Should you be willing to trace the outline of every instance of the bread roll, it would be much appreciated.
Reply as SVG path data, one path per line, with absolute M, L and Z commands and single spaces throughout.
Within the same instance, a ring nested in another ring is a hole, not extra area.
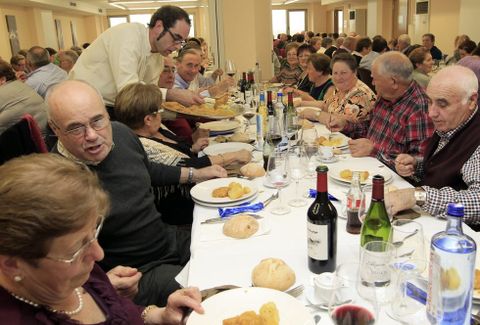
M 265 171 L 263 167 L 263 166 L 260 165 L 255 163 L 248 163 L 240 168 L 240 172 L 242 175 L 252 179 L 258 177 L 264 176 L 265 175 Z
M 263 259 L 253 270 L 252 275 L 252 282 L 254 286 L 270 288 L 282 291 L 286 290 L 294 284 L 296 280 L 295 273 L 283 260 L 274 258 Z
M 252 140 L 245 134 L 240 133 L 236 133 L 234 134 L 228 138 L 228 141 L 231 142 L 235 142 L 250 143 Z
M 225 223 L 223 227 L 223 232 L 226 236 L 238 239 L 244 239 L 250 237 L 258 231 L 259 225 L 256 219 L 249 215 L 240 214 L 233 217 L 227 221 Z

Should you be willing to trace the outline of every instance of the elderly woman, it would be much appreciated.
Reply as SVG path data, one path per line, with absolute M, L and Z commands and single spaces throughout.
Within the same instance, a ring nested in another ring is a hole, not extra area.
M 252 154 L 247 150 L 243 150 L 210 156 L 197 157 L 198 152 L 208 145 L 208 138 L 199 138 L 192 146 L 180 141 L 178 137 L 163 126 L 159 106 L 162 101 L 162 96 L 159 88 L 154 85 L 146 85 L 139 82 L 125 86 L 116 97 L 115 107 L 117 119 L 131 128 L 139 137 L 150 160 L 159 163 L 176 166 L 201 168 L 212 165 L 226 166 L 236 164 L 243 164 L 249 162 Z M 157 202 L 162 202 L 162 204 L 157 204 L 157 208 L 162 212 L 162 216 L 173 216 L 172 220 L 163 220 L 171 224 L 191 224 L 192 220 L 193 202 L 189 196 L 190 185 L 167 186 L 156 189 Z
M 429 50 L 424 47 L 419 47 L 411 52 L 409 55 L 409 58 L 412 63 L 414 67 L 414 70 L 412 75 L 414 80 L 422 87 L 425 88 L 427 87 L 431 77 L 427 74 L 432 71 L 433 64 L 433 60 Z
M 0 319 L 5 324 L 182 324 L 183 308 L 187 307 L 202 312 L 200 292 L 194 288 L 179 290 L 170 295 L 167 306 L 163 308 L 153 306 L 143 307 L 134 305 L 132 301 L 117 294 L 107 276 L 95 262 L 103 259 L 103 251 L 96 240 L 109 206 L 108 196 L 102 189 L 96 176 L 83 165 L 52 154 L 36 154 L 11 160 L 0 167 L 0 253 Z
M 332 76 L 333 83 L 335 87 L 332 93 L 332 95 L 321 101 L 312 102 L 313 106 L 318 106 L 321 110 L 307 109 L 303 110 L 300 114 L 301 117 L 307 118 L 324 124 L 328 124 L 332 114 L 337 114 L 342 115 L 349 121 L 354 123 L 368 119 L 371 110 L 376 99 L 376 96 L 368 86 L 357 78 L 357 66 L 355 58 L 351 54 L 342 53 L 335 55 L 331 62 Z
M 306 44 L 302 44 L 297 50 L 297 54 L 300 66 L 303 71 L 298 82 L 296 86 L 298 90 L 305 91 L 309 91 L 312 85 L 311 81 L 309 80 L 307 71 L 309 59 L 310 55 L 316 52 L 314 47 L 310 45 Z
M 278 74 L 273 77 L 269 82 L 277 83 L 275 82 L 283 83 L 286 85 L 296 85 L 299 81 L 302 73 L 302 69 L 299 64 L 297 53 L 298 47 L 299 49 L 299 44 L 295 42 L 292 42 L 287 44 L 285 48 L 286 52 L 286 61 L 283 61 L 282 65 Z

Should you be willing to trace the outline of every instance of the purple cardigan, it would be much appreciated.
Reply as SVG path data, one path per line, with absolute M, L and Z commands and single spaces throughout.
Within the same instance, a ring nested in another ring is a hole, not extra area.
M 103 270 L 96 264 L 95 265 L 88 280 L 83 287 L 93 298 L 102 310 L 106 316 L 106 321 L 98 324 L 119 325 L 144 325 L 140 315 L 144 308 L 136 305 L 130 300 L 122 297 L 117 294 Z M 21 302 L 9 294 L 4 288 L 0 287 L 0 322 L 3 324 L 20 324 L 24 325 L 37 324 L 80 324 L 76 321 L 71 319 L 65 314 L 54 313 L 42 307 L 37 308 L 28 304 Z

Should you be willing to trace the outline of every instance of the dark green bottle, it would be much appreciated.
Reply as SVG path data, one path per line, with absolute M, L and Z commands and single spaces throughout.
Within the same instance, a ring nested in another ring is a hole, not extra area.
M 372 199 L 361 229 L 361 245 L 362 247 L 367 243 L 371 241 L 382 241 L 389 242 L 391 235 L 391 225 L 384 201 L 384 178 L 380 175 L 375 175 L 372 181 L 373 185 L 372 190 Z

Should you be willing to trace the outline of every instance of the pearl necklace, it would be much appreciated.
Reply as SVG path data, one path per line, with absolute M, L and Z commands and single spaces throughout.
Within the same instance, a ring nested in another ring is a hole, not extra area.
M 77 297 L 79 302 L 79 306 L 74 310 L 70 311 L 60 310 L 55 309 L 49 306 L 45 306 L 48 310 L 54 313 L 62 313 L 68 315 L 74 315 L 78 313 L 83 309 L 84 305 L 84 303 L 82 295 L 80 288 L 76 288 L 75 291 Z M 10 293 L 11 295 L 18 300 L 35 307 L 39 309 L 40 305 L 23 297 L 17 295 L 11 292 Z

